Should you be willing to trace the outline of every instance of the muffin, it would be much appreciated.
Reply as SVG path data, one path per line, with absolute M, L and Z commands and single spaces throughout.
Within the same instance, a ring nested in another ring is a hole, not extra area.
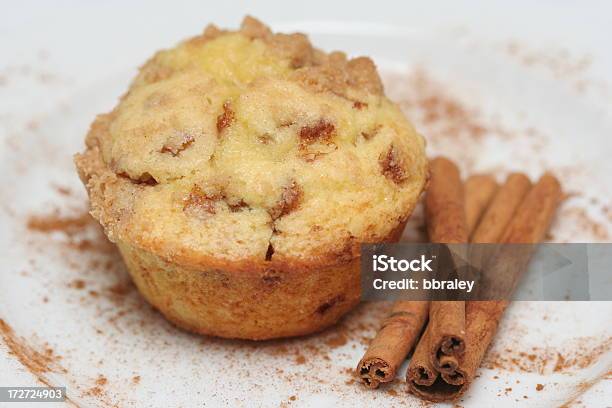
M 102 225 L 109 239 L 116 244 L 140 293 L 171 322 L 193 332 L 231 338 L 266 339 L 307 334 L 328 327 L 359 302 L 359 244 L 397 240 L 426 183 L 428 173 L 423 141 L 395 104 L 387 99 L 373 61 L 363 57 L 349 59 L 341 52 L 326 53 L 314 48 L 303 34 L 274 34 L 259 21 L 247 16 L 238 31 L 225 31 L 209 25 L 202 34 L 167 50 L 160 51 L 146 62 L 113 111 L 97 116 L 86 137 L 86 151 L 75 156 L 76 167 L 89 195 L 91 214 Z

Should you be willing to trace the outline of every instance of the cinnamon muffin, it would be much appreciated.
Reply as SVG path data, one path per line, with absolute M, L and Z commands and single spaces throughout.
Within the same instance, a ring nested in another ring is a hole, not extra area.
M 274 34 L 258 20 L 246 17 L 239 31 L 222 31 L 213 26 L 172 49 L 158 52 L 146 63 L 112 112 L 97 116 L 86 138 L 86 150 L 75 157 L 76 166 L 90 196 L 91 212 L 120 251 L 134 282 L 145 298 L 171 321 L 193 332 L 233 338 L 265 339 L 306 334 L 331 325 L 359 301 L 359 244 L 397 239 L 426 183 L 427 169 L 423 140 L 393 103 L 386 98 L 375 66 L 369 58 L 348 59 L 342 52 L 325 53 L 313 47 L 303 34 Z

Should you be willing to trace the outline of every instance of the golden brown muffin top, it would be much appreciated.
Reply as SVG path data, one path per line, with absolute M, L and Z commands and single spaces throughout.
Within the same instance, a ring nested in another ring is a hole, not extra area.
M 102 223 L 111 240 L 128 242 L 177 261 L 202 257 L 231 260 L 331 263 L 356 257 L 359 243 L 381 241 L 409 215 L 426 181 L 426 161 L 423 141 L 397 107 L 384 96 L 382 84 L 372 60 L 363 57 L 348 59 L 340 51 L 327 54 L 314 48 L 303 34 L 274 34 L 258 20 L 246 17 L 239 31 L 223 31 L 209 25 L 203 34 L 156 54 L 146 63 L 114 110 L 97 118 L 86 139 L 87 151 L 76 157 L 76 164 L 91 196 L 92 214 Z

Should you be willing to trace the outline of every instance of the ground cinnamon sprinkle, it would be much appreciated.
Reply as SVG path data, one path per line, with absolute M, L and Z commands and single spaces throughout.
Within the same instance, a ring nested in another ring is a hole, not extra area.
M 16 357 L 30 372 L 38 377 L 42 374 L 53 371 L 52 367 L 56 364 L 59 357 L 54 355 L 53 349 L 47 348 L 41 352 L 32 347 L 14 333 L 13 329 L 2 319 L 0 319 L 0 335 L 9 349 L 10 353 Z
M 518 371 L 545 374 L 553 372 L 568 372 L 589 367 L 612 348 L 612 337 L 605 339 L 584 337 L 560 348 L 563 352 L 559 352 L 557 348 L 543 347 L 532 347 L 529 351 L 517 350 L 508 348 L 502 351 L 489 350 L 482 365 L 487 368 L 497 370 Z
M 397 391 L 393 389 L 390 389 L 386 392 L 390 395 L 395 396 L 393 397 L 398 396 L 398 392 Z
M 585 208 L 573 206 L 561 209 L 561 216 L 576 227 L 580 231 L 589 233 L 597 240 L 605 242 L 610 241 L 612 237 L 610 233 L 603 223 L 597 221 L 589 214 Z
M 93 252 L 106 254 L 110 254 L 116 251 L 115 247 L 109 242 L 103 232 L 101 227 L 89 214 L 86 210 L 80 209 L 72 209 L 72 215 L 62 215 L 61 206 L 58 206 L 50 212 L 46 214 L 32 214 L 26 218 L 26 227 L 29 232 L 43 234 L 58 234 L 62 238 L 58 241 L 53 241 L 63 245 L 66 249 L 73 250 L 80 252 Z
M 47 346 L 41 348 L 36 348 L 21 337 L 16 334 L 6 321 L 0 318 L 0 337 L 9 350 L 9 354 L 13 355 L 30 373 L 34 375 L 39 382 L 47 386 L 55 386 L 47 379 L 46 374 L 52 372 L 66 373 L 65 369 L 59 365 L 59 360 L 61 360 L 61 356 L 57 355 L 53 349 Z M 68 398 L 67 402 L 72 402 Z
M 85 396 L 90 396 L 95 397 L 106 406 L 116 407 L 117 405 L 110 402 L 108 397 L 104 388 L 108 384 L 108 380 L 103 374 L 99 374 L 94 383 L 95 385 L 87 389 L 84 393 Z
M 103 395 L 103 391 L 101 387 L 97 386 L 93 386 L 95 387 L 91 387 L 85 394 L 85 395 L 99 397 Z
M 516 41 L 511 41 L 506 44 L 505 48 L 508 54 L 513 57 L 525 66 L 541 67 L 549 71 L 556 77 L 562 79 L 570 79 L 574 80 L 577 86 L 586 84 L 587 79 L 581 78 L 591 65 L 593 61 L 589 55 L 575 56 L 565 49 L 551 49 L 549 48 L 537 50 L 533 49 L 526 44 L 522 44 Z
M 53 186 L 57 193 L 64 196 L 69 196 L 72 194 L 72 190 L 68 187 L 63 186 L 59 185 L 55 185 Z
M 77 289 L 83 289 L 85 286 L 85 282 L 83 281 L 84 280 L 78 279 L 73 281 L 67 286 Z
M 55 210 L 54 213 L 45 216 L 33 215 L 28 218 L 27 223 L 27 227 L 29 230 L 47 233 L 49 232 L 60 231 L 69 234 L 76 233 L 92 222 L 91 216 L 88 214 L 81 214 L 74 216 L 59 216 L 59 210 Z
M 436 144 L 445 143 L 452 140 L 458 140 L 475 142 L 481 140 L 485 135 L 492 130 L 490 125 L 485 124 L 479 112 L 466 106 L 446 91 L 442 85 L 431 79 L 427 73 L 421 69 L 416 69 L 411 74 L 392 78 L 398 84 L 394 89 L 390 89 L 391 97 L 398 102 L 400 106 L 410 119 L 416 122 L 416 127 L 426 134 L 429 142 Z
M 565 363 L 565 358 L 561 354 L 557 352 L 557 360 L 556 362 L 553 370 L 554 372 L 558 372 L 562 371 L 563 368 Z
M 473 105 L 467 104 L 451 93 L 448 86 L 435 80 L 423 68 L 417 68 L 406 74 L 388 74 L 385 81 L 394 85 L 386 88 L 390 98 L 398 103 L 401 109 L 414 124 L 421 134 L 426 136 L 430 153 L 447 155 L 458 161 L 462 168 L 471 174 L 486 150 L 483 140 L 498 140 L 505 143 L 515 140 L 528 140 L 534 151 L 544 149 L 547 140 L 536 130 L 530 127 L 519 129 L 509 129 L 496 118 L 487 116 Z
M 325 344 L 330 347 L 335 348 L 343 346 L 348 343 L 348 339 L 346 335 L 346 333 L 341 332 L 325 340 Z

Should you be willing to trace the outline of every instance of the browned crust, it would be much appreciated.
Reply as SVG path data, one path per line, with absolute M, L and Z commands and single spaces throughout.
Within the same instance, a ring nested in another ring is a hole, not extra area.
M 266 262 L 274 266 L 263 269 L 257 264 L 240 263 L 243 270 L 237 271 L 212 259 L 213 264 L 189 267 L 167 260 L 129 244 L 119 241 L 118 246 L 137 287 L 147 300 L 169 320 L 181 328 L 197 333 L 222 337 L 258 340 L 304 335 L 321 330 L 335 323 L 359 302 L 361 290 L 360 285 L 360 260 L 358 256 L 346 262 L 324 267 L 303 266 L 297 270 L 289 262 Z M 402 222 L 386 237 L 386 241 L 397 241 L 406 225 Z

